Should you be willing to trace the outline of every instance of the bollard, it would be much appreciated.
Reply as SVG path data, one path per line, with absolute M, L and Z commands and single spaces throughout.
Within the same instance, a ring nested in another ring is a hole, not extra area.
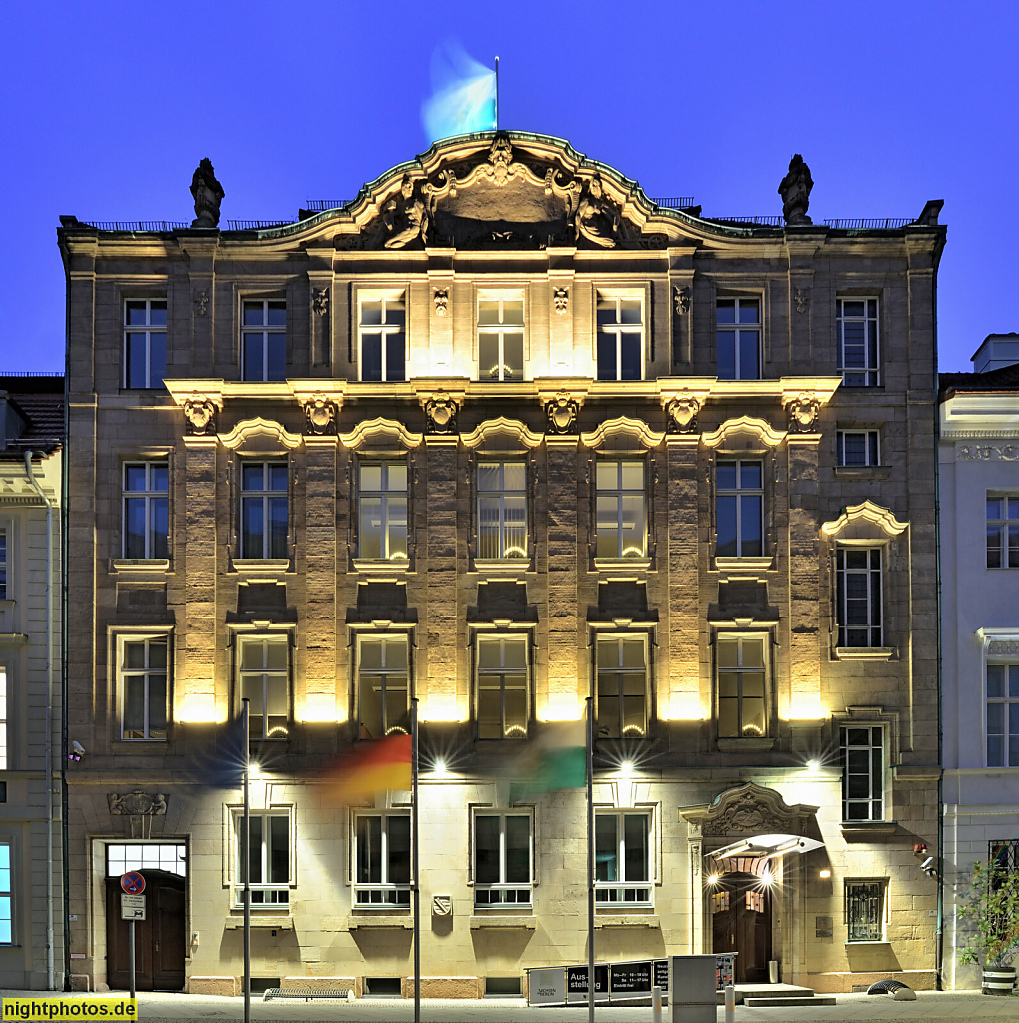
M 735 1017 L 735 990 L 733 984 L 727 984 L 724 989 L 725 1023 L 734 1023 Z
M 652 1019 L 653 1023 L 662 1023 L 662 990 L 660 986 L 652 986 Z

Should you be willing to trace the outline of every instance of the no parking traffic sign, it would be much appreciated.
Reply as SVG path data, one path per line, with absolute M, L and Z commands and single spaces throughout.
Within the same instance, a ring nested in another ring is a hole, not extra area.
M 121 886 L 124 892 L 129 895 L 139 895 L 144 892 L 146 884 L 144 877 L 139 871 L 130 871 L 122 875 L 120 880 Z

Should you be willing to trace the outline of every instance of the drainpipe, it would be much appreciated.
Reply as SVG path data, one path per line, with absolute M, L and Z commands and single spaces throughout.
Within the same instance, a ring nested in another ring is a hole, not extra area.
M 54 895 L 53 864 L 54 850 L 53 829 L 55 820 L 53 806 L 53 759 L 52 722 L 54 681 L 53 660 L 53 590 L 52 579 L 53 557 L 52 503 L 45 495 L 34 475 L 32 465 L 32 451 L 25 451 L 25 466 L 29 483 L 46 506 L 47 551 L 46 555 L 47 677 L 47 691 L 45 717 L 45 779 L 47 810 L 47 873 L 46 892 L 47 922 L 46 939 L 47 961 L 47 990 L 53 990 L 55 985 L 54 954 Z

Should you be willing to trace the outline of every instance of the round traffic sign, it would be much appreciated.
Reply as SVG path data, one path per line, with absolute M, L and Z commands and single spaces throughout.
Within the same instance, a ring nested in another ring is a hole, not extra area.
M 121 886 L 124 892 L 130 895 L 139 895 L 144 892 L 146 884 L 144 877 L 139 871 L 130 871 L 122 875 L 121 880 Z

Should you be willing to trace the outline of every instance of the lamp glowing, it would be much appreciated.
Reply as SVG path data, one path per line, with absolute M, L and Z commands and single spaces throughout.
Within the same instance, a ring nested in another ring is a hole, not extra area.
M 549 693 L 544 720 L 549 721 L 570 721 L 577 720 L 580 716 L 579 702 L 576 694 L 566 693 Z
M 813 773 L 820 771 L 822 765 L 819 759 L 813 758 L 807 761 L 806 767 L 807 771 Z
M 433 766 L 433 773 L 438 776 L 446 776 L 449 774 L 445 759 L 440 757 L 435 760 Z
M 633 776 L 635 769 L 634 761 L 626 760 L 621 763 L 619 770 L 620 776 L 624 778 L 629 778 Z
M 771 871 L 765 870 L 760 877 L 760 883 L 763 887 L 768 888 L 774 884 L 775 880 L 774 874 Z
M 707 881 L 708 885 L 712 886 L 716 885 L 719 881 L 720 874 L 716 873 L 713 873 L 708 876 Z
M 831 869 L 821 869 L 819 872 L 819 877 L 822 879 L 829 879 L 831 876 Z
M 221 723 L 224 719 L 217 712 L 215 695 L 211 693 L 197 693 L 191 692 L 185 694 L 183 707 L 179 718 L 182 722 L 201 723 Z

